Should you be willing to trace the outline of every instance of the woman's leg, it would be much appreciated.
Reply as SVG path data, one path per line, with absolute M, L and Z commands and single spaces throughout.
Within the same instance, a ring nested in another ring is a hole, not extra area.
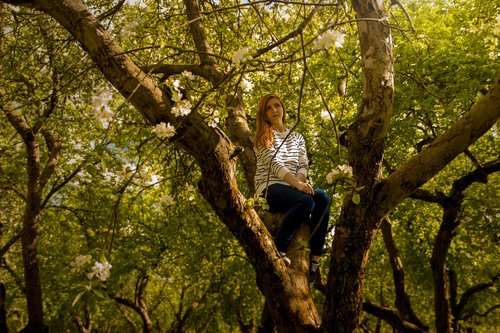
M 313 197 L 287 185 L 277 184 L 273 184 L 267 188 L 267 202 L 269 205 L 271 211 L 285 213 L 285 215 L 275 238 L 275 243 L 279 252 L 286 252 L 287 249 L 294 235 L 301 223 L 309 223 L 310 216 L 315 206 L 315 203 Z
M 328 228 L 328 225 L 330 213 L 330 199 L 328 194 L 326 191 L 319 189 L 315 189 L 315 193 L 313 197 L 315 203 L 314 208 L 311 214 L 310 224 L 309 225 L 311 230 L 310 247 L 311 251 L 310 255 L 312 260 L 318 261 L 322 253 Z

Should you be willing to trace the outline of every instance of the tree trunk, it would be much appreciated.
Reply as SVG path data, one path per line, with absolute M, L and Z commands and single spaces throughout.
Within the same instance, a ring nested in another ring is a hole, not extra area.
M 395 305 L 402 320 L 407 321 L 417 326 L 423 331 L 428 331 L 429 327 L 421 322 L 414 312 L 411 306 L 409 297 L 406 291 L 405 282 L 405 274 L 402 261 L 392 235 L 392 225 L 388 218 L 382 220 L 382 230 L 384 242 L 388 252 L 392 269 L 396 296 Z
M 431 259 L 431 267 L 433 272 L 434 288 L 434 306 L 436 329 L 436 333 L 447 333 L 452 332 L 451 325 L 450 293 L 449 284 L 446 267 L 446 259 L 454 234 L 454 230 L 459 224 L 457 217 L 463 196 L 454 202 L 450 202 L 444 207 L 443 220 L 436 236 Z
M 7 316 L 5 305 L 6 301 L 6 291 L 5 284 L 1 282 L 0 283 L 0 332 L 8 333 L 8 329 L 7 322 L 6 318 Z
M 352 125 L 348 129 L 346 140 L 349 157 L 349 163 L 352 167 L 357 186 L 364 186 L 360 193 L 361 201 L 357 206 L 348 197 L 343 205 L 341 214 L 335 230 L 329 274 L 323 319 L 325 332 L 352 332 L 356 329 L 361 311 L 364 281 L 369 250 L 382 216 L 377 214 L 374 197 L 376 183 L 380 180 L 384 141 L 389 127 L 389 121 L 392 113 L 393 93 L 393 65 L 391 33 L 382 0 L 352 0 L 357 15 L 364 79 L 363 84 L 364 100 L 362 109 Z
M 21 236 L 22 249 L 28 317 L 28 324 L 21 332 L 44 332 L 48 331 L 48 327 L 44 325 L 43 303 L 38 260 L 37 256 L 39 232 L 38 233 L 40 219 L 42 190 L 40 186 L 40 161 L 39 142 L 38 138 L 30 133 L 27 133 L 25 140 L 28 158 L 28 185 L 27 202 L 24 215 L 22 237 Z
M 37 256 L 39 232 L 39 225 L 44 204 L 42 197 L 43 191 L 54 171 L 58 163 L 59 152 L 61 147 L 59 140 L 46 130 L 42 128 L 44 122 L 54 109 L 57 103 L 56 97 L 47 109 L 42 111 L 39 104 L 39 117 L 32 126 L 22 117 L 20 112 L 9 110 L 3 105 L 0 106 L 9 121 L 24 141 L 27 158 L 27 171 L 26 204 L 24 212 L 21 239 L 25 286 L 25 294 L 27 302 L 28 322 L 22 332 L 45 332 L 49 329 L 44 323 L 43 303 L 38 260 Z M 46 161 L 42 169 L 41 165 L 40 138 L 43 134 L 48 151 Z M 55 86 L 57 81 L 57 74 L 54 70 L 53 80 Z

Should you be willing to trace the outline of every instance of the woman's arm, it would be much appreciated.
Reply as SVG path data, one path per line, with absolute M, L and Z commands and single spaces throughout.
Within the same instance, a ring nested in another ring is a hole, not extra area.
M 314 190 L 312 186 L 309 184 L 305 182 L 305 177 L 304 177 L 304 181 L 301 180 L 290 172 L 289 172 L 284 176 L 283 180 L 285 181 L 293 187 L 302 192 L 312 195 L 314 194 Z M 301 176 L 299 175 L 305 176 L 304 175 L 300 173 L 297 175 Z

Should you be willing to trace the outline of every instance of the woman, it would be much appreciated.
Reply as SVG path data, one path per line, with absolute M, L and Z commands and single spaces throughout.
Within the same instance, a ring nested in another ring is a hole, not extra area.
M 256 135 L 254 141 L 254 146 L 257 162 L 257 169 L 255 179 L 256 192 L 264 194 L 271 211 L 278 212 L 285 214 L 275 238 L 276 247 L 288 266 L 292 263 L 286 255 L 287 249 L 294 235 L 301 223 L 307 223 L 312 233 L 309 243 L 310 249 L 310 278 L 312 283 L 319 264 L 325 241 L 328 225 L 330 209 L 330 200 L 328 194 L 323 190 L 313 188 L 306 180 L 308 172 L 308 158 L 304 138 L 296 131 L 291 132 L 285 126 L 285 117 L 286 113 L 281 99 L 273 93 L 263 96 L 259 104 L 256 122 Z

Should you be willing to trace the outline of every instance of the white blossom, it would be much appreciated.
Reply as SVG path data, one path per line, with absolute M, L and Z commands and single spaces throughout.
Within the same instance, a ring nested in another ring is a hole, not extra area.
M 493 32 L 496 36 L 500 36 L 500 15 L 497 15 L 496 20 L 496 22 L 494 26 Z
M 175 135 L 175 128 L 168 123 L 166 124 L 163 122 L 159 123 L 161 124 L 156 125 L 152 132 L 158 136 L 160 138 L 169 138 Z
M 337 168 L 333 169 L 327 174 L 326 179 L 326 180 L 328 184 L 332 184 L 334 182 L 335 178 L 340 178 L 345 177 L 352 178 L 353 176 L 353 171 L 351 166 L 347 165 L 339 165 Z
M 209 120 L 208 121 L 208 125 L 213 128 L 214 128 L 219 124 L 220 120 L 220 118 L 218 116 L 219 112 L 218 110 L 214 110 Z
M 122 28 L 120 33 L 122 37 L 126 39 L 130 37 L 134 34 L 138 27 L 141 23 L 141 19 L 137 16 L 131 21 L 126 23 L 126 25 Z
M 185 78 L 186 76 L 186 79 L 190 80 L 194 80 L 195 78 L 195 76 L 189 71 L 186 70 L 182 72 L 182 74 Z
M 253 83 L 251 83 L 248 79 L 244 78 L 243 78 L 240 83 L 240 87 L 245 91 L 251 91 L 253 87 Z
M 340 171 L 336 169 L 334 169 L 330 171 L 331 172 L 327 174 L 326 179 L 326 180 L 328 184 L 332 184 L 334 179 L 336 175 L 340 173 Z
M 98 95 L 93 97 L 92 106 L 95 112 L 94 116 L 97 120 L 101 122 L 103 126 L 107 127 L 107 126 L 113 117 L 114 114 L 109 106 L 109 102 L 113 99 L 113 95 L 110 91 L 102 90 Z
M 189 100 L 184 99 L 175 104 L 176 105 L 172 108 L 172 112 L 175 116 L 176 117 L 182 116 L 186 116 L 190 114 L 192 110 L 191 109 L 192 106 Z
M 91 279 L 95 277 L 104 282 L 105 281 L 109 278 L 110 274 L 110 269 L 113 267 L 107 261 L 103 263 L 98 262 L 96 261 L 92 267 L 92 271 L 86 275 L 90 279 Z
M 73 268 L 70 270 L 73 272 L 79 273 L 82 270 L 83 266 L 91 260 L 91 256 L 89 255 L 80 255 L 76 257 L 75 258 L 74 262 L 70 263 Z
M 342 47 L 344 40 L 345 34 L 344 34 L 339 31 L 333 29 L 329 29 L 321 35 L 314 41 L 313 46 L 313 50 L 327 49 L 328 48 L 332 46 L 338 47 Z
M 238 66 L 248 61 L 253 59 L 253 58 L 249 53 L 250 51 L 248 47 L 245 47 L 233 53 L 232 57 L 232 61 L 235 66 Z
M 349 177 L 353 177 L 353 171 L 351 166 L 347 165 L 339 165 L 338 168 L 341 172 L 349 176 Z
M 330 120 L 330 112 L 327 110 L 323 110 L 320 115 L 322 119 L 326 120 Z M 332 113 L 331 115 L 332 119 L 334 116 Z
M 180 80 L 177 79 L 173 81 L 173 86 L 175 90 L 177 90 L 181 87 L 181 83 Z

